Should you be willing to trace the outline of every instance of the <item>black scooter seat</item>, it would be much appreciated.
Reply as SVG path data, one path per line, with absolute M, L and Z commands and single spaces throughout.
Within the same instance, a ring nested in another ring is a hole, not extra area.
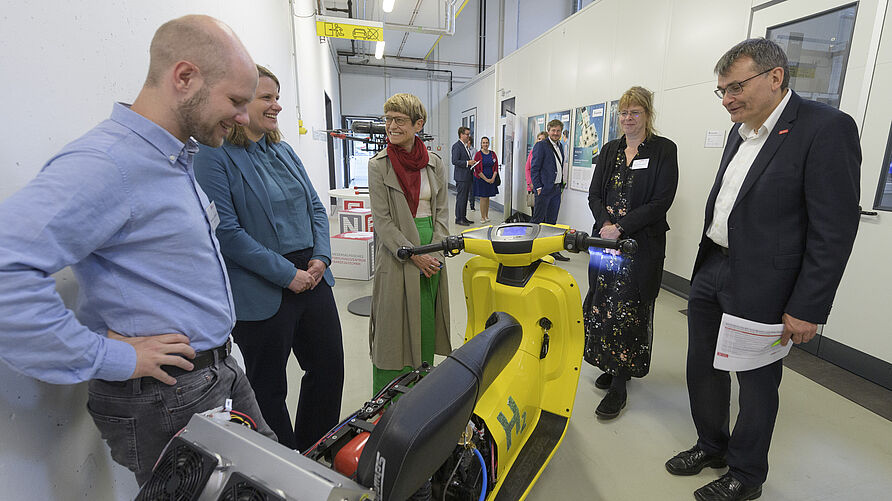
M 512 316 L 503 312 L 495 312 L 487 321 L 485 330 L 457 349 L 386 411 L 368 439 L 359 460 L 357 472 L 357 482 L 374 489 L 381 500 L 404 500 L 410 496 L 440 467 L 452 452 L 468 422 L 479 395 L 484 392 L 515 354 L 521 342 L 522 328 Z

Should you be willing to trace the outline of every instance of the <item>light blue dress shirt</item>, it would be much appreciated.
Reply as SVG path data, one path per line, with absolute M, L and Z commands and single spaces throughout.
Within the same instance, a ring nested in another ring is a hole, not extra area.
M 161 127 L 119 103 L 114 105 L 111 117 L 52 157 L 32 182 L 0 204 L 0 358 L 21 373 L 52 383 L 69 384 L 92 379 L 127 380 L 135 370 L 136 352 L 129 344 L 105 337 L 107 328 L 130 337 L 182 332 L 197 352 L 223 345 L 235 323 L 234 306 L 223 261 L 208 212 L 209 201 L 193 177 L 192 159 L 199 146 L 192 139 L 185 145 Z M 78 281 L 77 315 L 66 309 L 50 275 L 70 265 Z

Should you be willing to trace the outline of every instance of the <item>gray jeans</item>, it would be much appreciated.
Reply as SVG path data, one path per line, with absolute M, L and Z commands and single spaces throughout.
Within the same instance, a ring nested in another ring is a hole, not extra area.
M 179 376 L 175 385 L 169 386 L 152 378 L 133 379 L 121 382 L 97 380 L 90 381 L 87 407 L 102 437 L 110 447 L 113 459 L 135 473 L 137 482 L 141 486 L 149 479 L 153 468 L 162 451 L 173 435 L 184 427 L 195 413 L 201 413 L 224 404 L 227 398 L 233 399 L 233 409 L 249 415 L 256 422 L 259 432 L 275 441 L 275 435 L 263 419 L 255 399 L 254 393 L 244 373 L 231 356 L 209 367 Z

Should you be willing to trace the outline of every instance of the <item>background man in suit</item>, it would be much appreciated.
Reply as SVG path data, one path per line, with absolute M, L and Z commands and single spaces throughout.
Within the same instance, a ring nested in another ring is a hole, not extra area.
M 547 123 L 548 139 L 535 144 L 532 152 L 530 173 L 534 191 L 536 195 L 531 222 L 555 224 L 558 216 L 564 182 L 563 175 L 563 168 L 565 156 L 565 150 L 561 142 L 563 127 L 563 123 L 556 118 Z M 571 260 L 557 252 L 552 254 L 557 260 L 564 261 Z
M 455 212 L 455 223 L 464 226 L 468 226 L 473 223 L 466 217 L 468 201 L 473 183 L 473 177 L 471 167 L 474 163 L 471 154 L 470 147 L 470 129 L 461 125 L 458 130 L 459 140 L 454 143 L 451 150 L 451 160 L 454 167 L 454 178 L 457 190 Z
M 786 56 L 779 45 L 761 38 L 746 40 L 731 48 L 716 64 L 717 94 L 737 125 L 732 128 L 716 179 L 706 205 L 705 226 L 694 267 L 689 302 L 689 341 L 687 363 L 687 382 L 692 415 L 699 437 L 694 447 L 671 458 L 665 466 L 672 475 L 694 475 L 707 466 L 717 468 L 729 466 L 728 473 L 694 492 L 698 500 L 747 500 L 759 497 L 768 472 L 768 451 L 778 409 L 778 390 L 782 373 L 781 360 L 754 370 L 737 372 L 740 410 L 732 434 L 729 430 L 730 374 L 712 368 L 719 325 L 723 312 L 762 323 L 783 323 L 782 344 L 808 342 L 816 334 L 817 324 L 825 323 L 854 242 L 859 218 L 859 174 L 861 159 L 858 131 L 852 117 L 823 104 L 803 99 L 788 88 L 789 76 Z

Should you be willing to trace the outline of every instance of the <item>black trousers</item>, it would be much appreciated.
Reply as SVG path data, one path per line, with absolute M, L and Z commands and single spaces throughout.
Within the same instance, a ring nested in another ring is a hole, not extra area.
M 263 321 L 238 321 L 233 331 L 233 336 L 244 357 L 247 375 L 264 418 L 283 445 L 303 451 L 310 447 L 339 421 L 344 375 L 344 362 L 341 326 L 331 287 L 322 279 L 314 289 L 295 294 L 284 288 L 282 302 L 276 314 Z M 287 388 L 286 367 L 291 352 L 305 373 L 301 380 L 300 394 L 293 428 L 286 404 Z M 298 268 L 306 270 L 311 251 L 305 250 L 286 255 Z
M 455 218 L 456 222 L 460 222 L 466 220 L 468 202 L 473 183 L 472 179 L 467 181 L 456 181 L 456 195 Z
M 698 446 L 708 454 L 725 455 L 730 473 L 747 486 L 761 485 L 766 480 L 768 471 L 768 452 L 778 410 L 778 391 L 782 374 L 782 360 L 757 369 L 736 373 L 739 386 L 739 411 L 733 432 L 729 432 L 731 385 L 730 373 L 712 368 L 722 312 L 735 313 L 728 308 L 732 299 L 726 291 L 731 279 L 729 259 L 715 248 L 709 254 L 693 279 L 688 304 L 689 334 L 687 364 L 687 383 L 693 420 L 698 434 Z

